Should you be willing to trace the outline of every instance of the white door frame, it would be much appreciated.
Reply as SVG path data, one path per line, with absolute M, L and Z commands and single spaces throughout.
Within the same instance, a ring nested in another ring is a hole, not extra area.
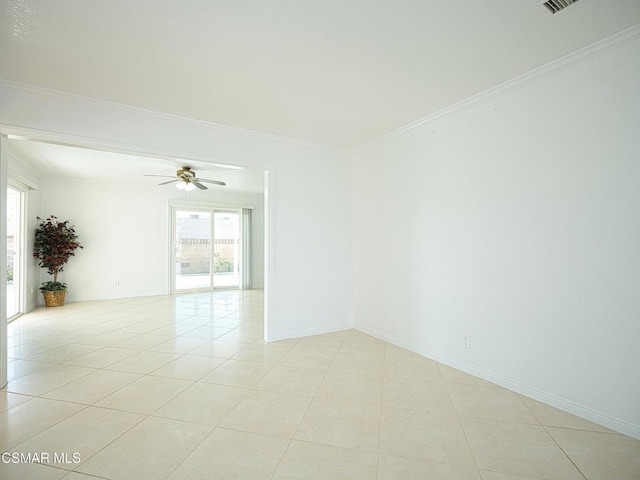
M 14 288 L 17 293 L 17 302 L 16 300 L 17 313 L 13 316 L 7 319 L 12 321 L 26 311 L 26 265 L 27 267 L 26 256 L 27 249 L 26 240 L 26 209 L 27 203 L 28 187 L 18 182 L 11 178 L 7 178 L 7 187 L 19 192 L 20 198 L 17 239 L 17 247 L 19 254 L 17 260 L 14 256 Z M 18 271 L 17 280 L 16 279 L 16 270 Z
M 7 332 L 6 299 L 6 289 L 4 285 L 0 290 L 0 317 L 0 388 L 7 384 L 7 363 L 8 365 Z M 8 168 L 8 139 L 6 134 L 0 132 L 0 195 L 6 196 Z M 6 279 L 7 254 L 6 227 L 7 217 L 6 208 L 0 208 L 0 278 Z M 2 205 L 6 202 L 3 200 Z

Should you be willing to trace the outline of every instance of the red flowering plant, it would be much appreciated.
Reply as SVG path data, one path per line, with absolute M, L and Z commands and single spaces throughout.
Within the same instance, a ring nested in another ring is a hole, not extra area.
M 75 250 L 84 247 L 77 241 L 78 237 L 75 231 L 75 226 L 69 224 L 68 220 L 64 221 L 60 221 L 53 215 L 44 220 L 38 217 L 39 224 L 35 232 L 35 239 L 33 256 L 37 259 L 40 267 L 46 268 L 49 274 L 53 275 L 53 281 L 44 282 L 40 288 L 40 291 L 53 291 L 66 290 L 66 284 L 57 281 L 58 273 L 62 271 L 64 266 L 68 261 L 70 257 L 75 255 Z

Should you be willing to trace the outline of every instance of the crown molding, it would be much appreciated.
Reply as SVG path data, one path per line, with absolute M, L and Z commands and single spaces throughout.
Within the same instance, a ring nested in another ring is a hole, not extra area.
M 526 87 L 588 62 L 613 50 L 618 49 L 640 40 L 640 23 L 631 27 L 550 62 L 475 95 L 437 111 L 349 150 L 353 153 L 384 140 L 426 124 L 449 114 L 472 107 L 486 99 L 507 94 Z
M 613 50 L 623 47 L 640 39 L 640 23 L 564 56 L 468 98 L 437 111 L 353 148 L 345 148 L 324 144 L 320 144 L 303 140 L 218 124 L 123 104 L 70 93 L 4 79 L 0 79 L 0 88 L 13 89 L 40 96 L 70 101 L 76 101 L 120 110 L 125 112 L 178 122 L 222 134 L 232 135 L 246 138 L 278 142 L 337 152 L 348 152 L 353 153 L 386 139 L 429 123 L 439 118 L 461 110 L 469 108 L 489 98 L 507 94 L 536 83 L 592 60 Z
M 344 152 L 349 150 L 340 147 L 303 140 L 236 127 L 224 125 L 143 108 L 71 93 L 52 89 L 45 87 L 22 83 L 0 78 L 0 88 L 12 89 L 38 96 L 52 98 L 64 101 L 75 101 L 102 107 L 112 108 L 128 113 L 152 117 L 163 120 L 168 120 L 206 129 L 216 133 L 277 142 L 281 142 L 319 149 Z

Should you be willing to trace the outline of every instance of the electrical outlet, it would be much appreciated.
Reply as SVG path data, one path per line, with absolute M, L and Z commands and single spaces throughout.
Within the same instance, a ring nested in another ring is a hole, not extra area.
M 120 282 L 119 280 L 115 280 L 114 284 L 115 284 L 116 287 L 119 287 L 120 286 Z
M 470 333 L 466 333 L 463 337 L 463 347 L 469 349 L 471 348 L 471 335 Z

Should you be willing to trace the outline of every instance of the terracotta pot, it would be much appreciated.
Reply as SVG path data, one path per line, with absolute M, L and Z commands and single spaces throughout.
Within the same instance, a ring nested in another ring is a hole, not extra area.
M 54 291 L 42 291 L 44 298 L 46 308 L 47 307 L 56 307 L 63 306 L 65 300 L 66 290 L 58 290 Z

